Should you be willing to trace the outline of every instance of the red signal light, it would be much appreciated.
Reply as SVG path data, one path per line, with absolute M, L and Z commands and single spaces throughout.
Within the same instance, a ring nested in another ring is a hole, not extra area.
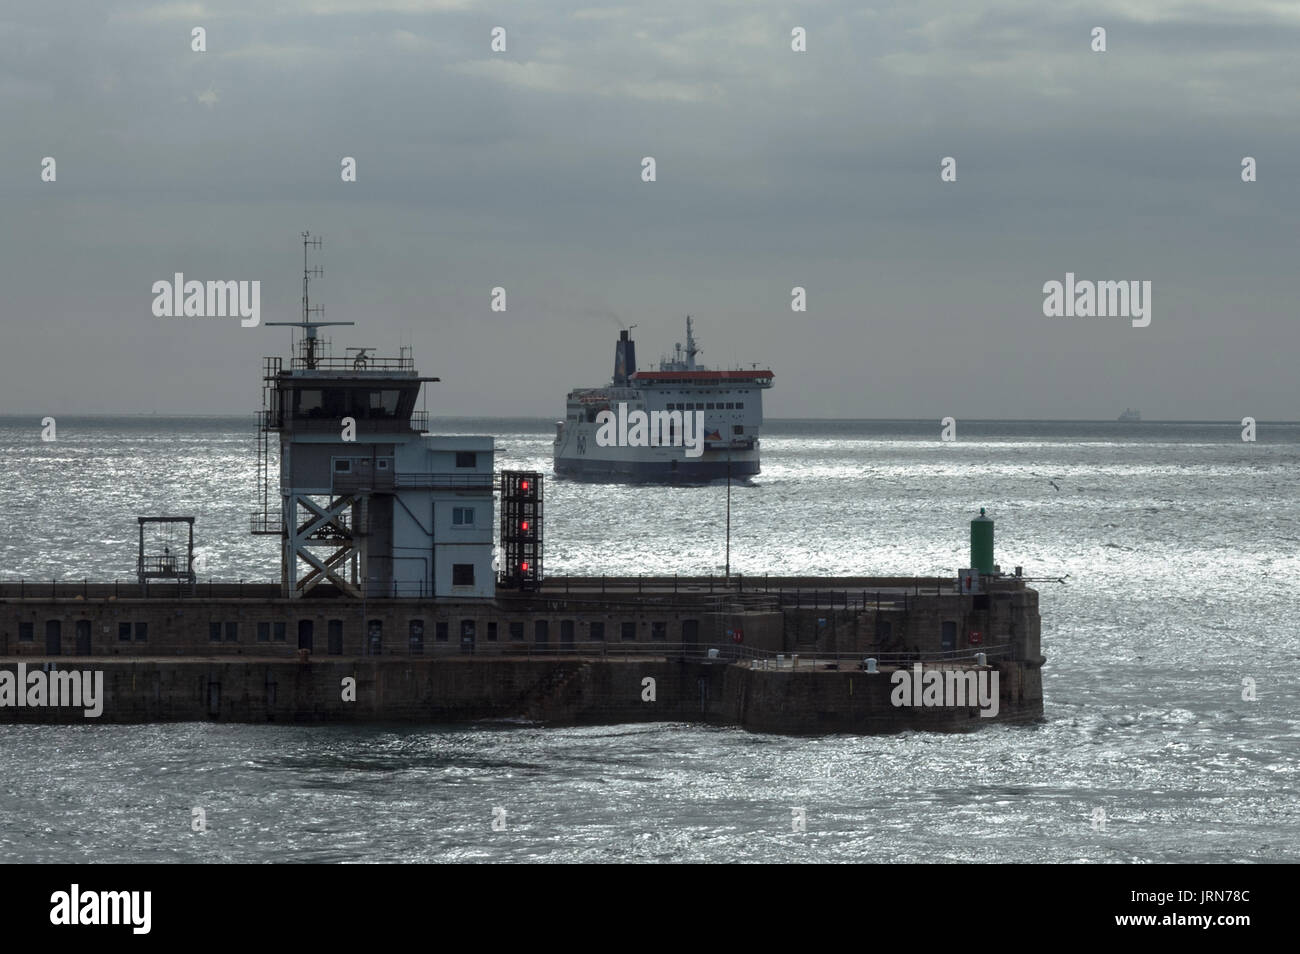
M 523 561 L 521 565 L 522 571 L 526 573 L 529 569 L 529 564 L 527 561 Z
M 528 492 L 530 488 L 530 481 L 524 479 L 521 483 L 521 491 Z
M 529 529 L 529 521 L 524 520 L 521 525 L 521 529 L 526 533 Z

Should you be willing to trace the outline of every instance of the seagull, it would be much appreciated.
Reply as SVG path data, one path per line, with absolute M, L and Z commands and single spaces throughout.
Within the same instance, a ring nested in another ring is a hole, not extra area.
M 1059 486 L 1056 484 L 1054 480 L 1049 479 L 1049 483 L 1059 492 L 1060 490 Z

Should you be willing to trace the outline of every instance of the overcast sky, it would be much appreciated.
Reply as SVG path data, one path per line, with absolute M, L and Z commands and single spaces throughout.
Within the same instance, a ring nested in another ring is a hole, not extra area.
M 693 314 L 707 364 L 766 364 L 776 372 L 768 417 L 1111 418 L 1130 405 L 1150 419 L 1297 419 L 1297 224 L 1300 213 L 1300 4 L 1246 0 L 1226 2 L 823 2 L 643 0 L 625 4 L 435 0 L 321 0 L 159 4 L 87 2 L 7 4 L 0 18 L 0 413 L 252 413 L 260 404 L 260 356 L 287 352 L 288 330 L 241 327 L 237 319 L 155 318 L 151 285 L 182 271 L 188 279 L 261 280 L 262 321 L 298 318 L 303 229 L 324 236 L 316 294 L 331 319 L 358 321 L 332 338 L 389 352 L 412 341 L 434 414 L 560 416 L 568 388 L 607 383 L 619 324 L 633 324 L 642 369 L 683 337 L 683 316 Z M 1082 279 L 1152 281 L 1152 321 L 1044 317 L 1042 285 L 1070 271 Z M 808 312 L 790 311 L 793 285 L 807 288 Z M 341 182 L 341 157 L 356 157 L 358 182 Z M 1257 159 L 1258 182 L 1241 182 L 1241 157 Z M 957 158 L 957 182 L 940 182 L 942 157 Z M 506 287 L 508 311 L 490 311 L 490 290 Z M 191 51 L 191 28 L 206 28 L 207 53 Z M 656 158 L 657 182 L 641 181 L 641 157 Z M 506 28 L 507 52 L 490 51 L 494 26 Z M 1094 26 L 1106 27 L 1107 52 L 1090 50 Z M 807 53 L 791 51 L 792 28 L 807 30 Z M 40 181 L 44 156 L 56 158 L 57 181 Z

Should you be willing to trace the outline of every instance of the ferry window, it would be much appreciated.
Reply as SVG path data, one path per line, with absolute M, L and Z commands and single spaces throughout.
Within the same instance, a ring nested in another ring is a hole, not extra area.
M 489 621 L 487 625 L 487 633 L 486 637 L 488 641 L 497 641 L 498 635 L 498 623 L 495 621 Z
M 667 634 L 667 625 L 665 621 L 653 621 L 651 624 L 651 638 L 658 640 L 666 640 Z
M 444 620 L 436 622 L 435 631 L 435 639 L 439 642 L 447 642 L 449 637 L 449 629 L 448 622 Z
M 744 406 L 743 402 L 737 402 L 736 404 L 736 408 L 738 409 L 742 409 L 745 407 Z
M 457 452 L 455 464 L 456 468 L 475 468 L 477 465 L 477 454 L 474 452 Z
M 636 640 L 636 623 L 633 621 L 625 621 L 621 623 L 621 639 L 626 640 Z
M 334 470 L 338 473 L 350 473 L 352 469 L 352 461 L 349 459 L 336 459 L 334 463 Z
M 733 433 L 736 435 L 744 435 L 744 430 L 743 426 L 739 425 L 733 425 Z
M 736 407 L 735 406 L 734 402 L 727 402 L 726 405 L 726 409 L 733 409 Z
M 452 522 L 454 526 L 472 526 L 474 523 L 474 508 L 470 507 L 453 507 Z
M 424 650 L 424 624 L 422 619 L 413 619 L 409 621 L 409 646 L 411 655 L 422 654 Z
M 714 410 L 715 408 L 715 404 L 713 403 L 707 403 L 706 405 L 706 409 L 709 410 Z
M 589 639 L 594 640 L 605 640 L 605 629 L 603 621 L 594 621 L 590 623 Z
M 270 640 L 270 622 L 259 622 L 257 625 L 257 633 L 256 640 L 264 642 Z
M 453 586 L 474 586 L 474 564 L 458 564 L 452 565 L 452 582 Z
M 30 622 L 19 622 L 19 640 L 23 642 L 34 642 L 34 623 Z M 122 624 L 129 626 L 130 624 Z
M 286 638 L 286 622 L 275 622 L 273 625 L 273 639 L 276 641 L 284 641 Z
M 521 621 L 514 621 L 509 623 L 509 634 L 511 640 L 524 640 L 524 623 Z
M 234 642 L 238 641 L 238 622 L 227 622 L 225 625 L 225 641 Z
M 377 469 L 382 470 L 387 470 L 389 467 L 389 461 L 386 459 L 379 459 L 376 463 Z
M 210 641 L 217 642 L 221 641 L 222 635 L 222 624 L 219 622 L 210 622 L 209 627 L 209 635 Z
M 148 622 L 137 622 L 135 625 L 135 637 L 136 641 L 146 641 L 147 639 Z
M 128 622 L 120 622 L 118 630 L 120 641 L 131 641 L 132 624 Z M 30 640 L 31 636 L 23 637 L 20 634 L 20 639 L 25 639 Z

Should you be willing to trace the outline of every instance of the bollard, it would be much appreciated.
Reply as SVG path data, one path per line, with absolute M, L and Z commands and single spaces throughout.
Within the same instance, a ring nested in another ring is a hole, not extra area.
M 864 660 L 865 670 L 868 673 L 878 673 L 877 664 L 877 659 L 873 657 L 869 657 Z
M 987 665 L 987 654 L 984 652 L 976 652 L 975 657 L 976 665 L 982 667 Z
M 776 658 L 776 667 L 779 669 L 784 667 L 785 656 L 782 654 L 778 654 Z

